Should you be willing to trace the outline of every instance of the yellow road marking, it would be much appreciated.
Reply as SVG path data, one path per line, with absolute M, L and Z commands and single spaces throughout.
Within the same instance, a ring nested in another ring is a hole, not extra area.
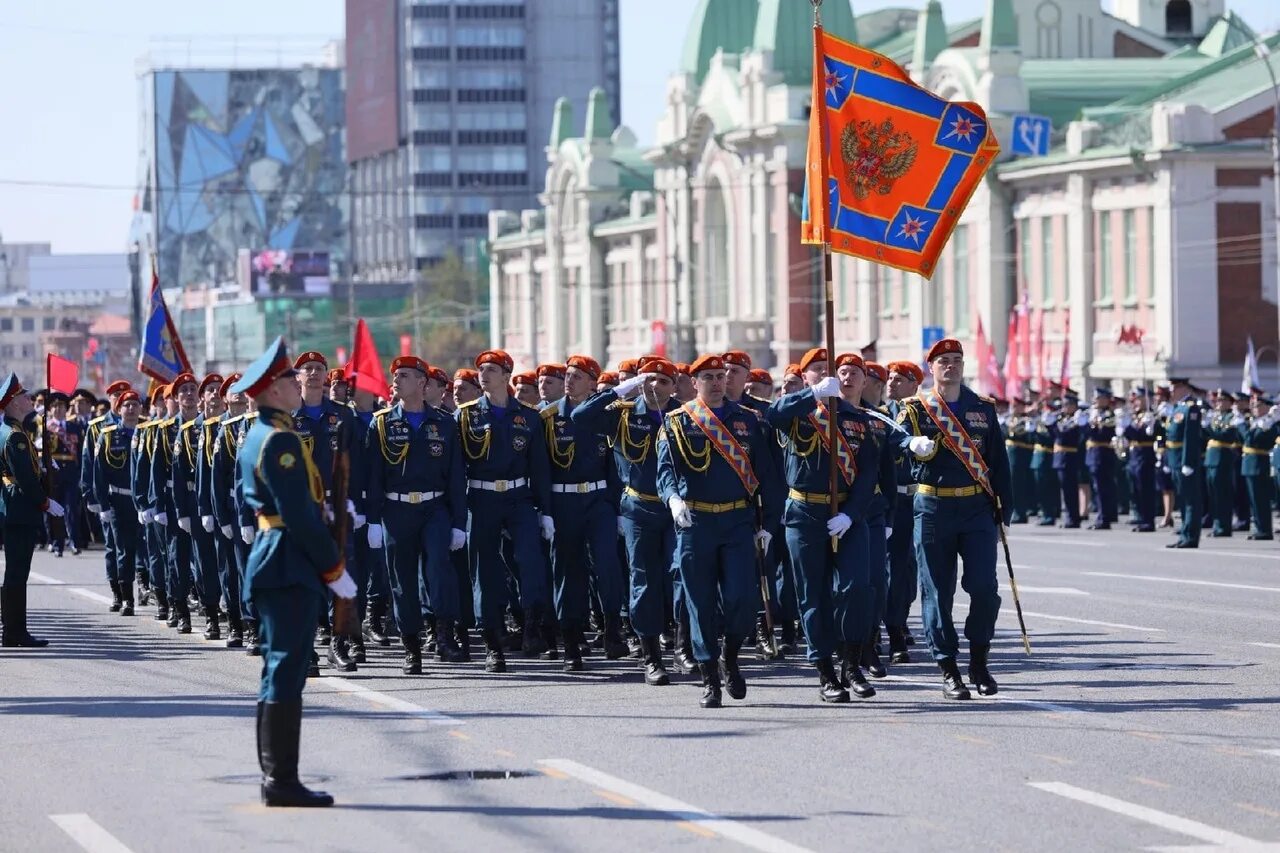
M 1163 735 L 1154 733 L 1134 730 L 1126 731 L 1126 734 L 1151 740 L 1162 741 L 1166 739 Z
M 1141 784 L 1161 789 L 1168 789 L 1171 787 L 1169 784 L 1145 777 L 1139 776 L 1132 776 L 1131 779 Z
M 1280 818 L 1280 811 L 1276 811 L 1271 809 L 1247 803 L 1234 803 L 1239 808 L 1248 811 L 1260 814 L 1274 818 Z
M 674 824 L 679 828 L 704 838 L 712 838 L 716 837 L 716 833 L 706 827 L 686 821 L 680 821 Z
M 567 780 L 571 778 L 569 775 L 557 769 L 545 766 L 540 768 L 541 772 L 550 777 L 561 780 Z
M 461 740 L 471 740 L 471 736 L 468 735 L 460 731 L 455 730 L 451 730 L 447 732 L 451 736 Z
M 622 795 L 609 791 L 601 789 L 593 789 L 595 794 L 618 805 L 629 807 L 636 805 L 635 801 Z
M 513 758 L 516 757 L 516 753 L 503 749 L 494 749 L 495 754 L 505 757 Z
M 1070 765 L 1075 763 L 1075 761 L 1066 757 L 1048 754 L 1033 754 L 1037 757 L 1062 765 Z
M 954 735 L 955 739 L 969 743 L 988 746 L 994 746 L 993 741 L 960 734 Z
M 1215 752 L 1226 755 L 1252 757 L 1255 753 L 1252 751 L 1238 747 L 1228 746 L 1217 746 L 1213 748 Z

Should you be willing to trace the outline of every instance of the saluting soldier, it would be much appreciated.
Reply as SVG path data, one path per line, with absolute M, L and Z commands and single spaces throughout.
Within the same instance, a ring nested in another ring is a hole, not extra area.
M 1203 411 L 1188 378 L 1170 378 L 1173 398 L 1177 401 L 1173 406 L 1166 426 L 1165 457 L 1171 475 L 1175 498 L 1181 517 L 1177 540 L 1165 547 L 1172 548 L 1198 548 L 1202 526 L 1203 500 L 1203 456 L 1204 450 Z
M 1033 419 L 1027 413 L 1027 401 L 1021 398 L 1014 398 L 1011 402 L 1011 409 L 1006 432 L 1006 448 L 1009 459 L 1013 497 L 1011 524 L 1024 524 L 1028 522 L 1036 501 L 1034 473 L 1032 469 L 1032 461 L 1036 446 L 1034 435 Z
M 133 585 L 138 556 L 139 527 L 132 496 L 131 451 L 141 409 L 140 397 L 132 388 L 116 395 L 116 412 L 120 421 L 107 424 L 100 429 L 98 445 L 94 452 L 94 490 L 91 496 L 94 504 L 102 508 L 98 514 L 104 530 L 112 530 L 110 541 L 117 550 L 110 567 L 116 574 L 109 579 L 114 593 L 118 592 L 121 603 L 119 610 L 122 616 L 134 616 Z
M 1127 449 L 1127 466 L 1135 512 L 1135 532 L 1153 532 L 1156 508 L 1156 446 L 1160 425 L 1157 417 L 1146 409 L 1146 397 L 1136 390 L 1130 393 L 1130 407 L 1133 413 L 1123 412 L 1117 417 L 1116 434 L 1125 442 Z
M 1038 511 L 1040 516 L 1038 526 L 1055 526 L 1061 513 L 1062 500 L 1061 487 L 1057 472 L 1053 466 L 1054 425 L 1060 414 L 1060 401 L 1047 398 L 1042 401 L 1040 412 L 1032 421 L 1031 431 L 1035 444 L 1031 466 L 1036 482 Z
M 1053 438 L 1053 467 L 1057 473 L 1061 494 L 1062 503 L 1066 517 L 1061 527 L 1069 529 L 1079 528 L 1081 523 L 1080 504 L 1080 451 L 1083 440 L 1083 431 L 1088 425 L 1088 413 L 1080 409 L 1078 397 L 1074 391 L 1067 389 L 1064 394 L 1062 408 L 1049 424 Z
M 784 512 L 785 534 L 810 661 L 819 674 L 819 698 L 825 702 L 849 702 L 849 688 L 862 699 L 876 694 L 858 668 L 862 648 L 873 630 L 874 592 L 869 574 L 879 568 L 869 559 L 867 517 L 871 509 L 878 472 L 867 419 L 848 398 L 860 396 L 864 375 L 862 357 L 848 353 L 837 358 L 839 378 L 828 376 L 828 354 L 826 348 L 809 349 L 799 364 L 810 387 L 781 397 L 771 405 L 766 417 L 784 443 L 784 473 L 789 490 Z M 837 469 L 837 511 L 831 512 L 829 489 L 832 459 Z M 837 427 L 837 448 L 832 453 L 829 430 L 833 409 Z M 831 655 L 838 651 L 848 682 L 836 674 Z
M 3 623 L 0 642 L 3 647 L 45 647 L 49 642 L 32 636 L 27 629 L 27 585 L 36 542 L 46 514 L 55 517 L 64 517 L 65 509 L 45 492 L 32 439 L 23 425 L 34 411 L 32 398 L 15 374 L 10 373 L 0 385 L 0 408 L 3 412 L 3 422 L 0 426 L 0 523 L 3 527 L 4 576 L 0 588 L 0 619 Z
M 392 361 L 392 388 L 398 403 L 374 414 L 368 434 L 369 448 L 364 458 L 370 470 L 364 504 L 369 523 L 368 540 L 371 549 L 383 549 L 384 530 L 395 617 L 405 652 L 404 675 L 421 675 L 423 618 L 419 581 L 420 571 L 425 574 L 437 627 L 437 648 L 440 661 L 459 662 L 463 658 L 455 642 L 455 626 L 460 617 L 457 578 L 449 553 L 466 546 L 466 512 L 464 471 L 456 421 L 440 409 L 425 402 L 430 366 L 417 356 L 402 356 Z
M 915 527 L 925 632 L 932 654 L 944 676 L 944 697 L 965 700 L 971 697 L 957 666 L 959 643 L 952 617 L 958 559 L 963 561 L 963 586 L 971 601 L 964 632 L 970 644 L 969 678 L 981 695 L 995 695 L 998 687 L 988 668 L 989 650 L 1000 605 L 996 568 L 999 523 L 1007 523 L 1010 512 L 1010 479 L 1007 455 L 993 400 L 963 386 L 963 348 L 958 340 L 945 337 L 930 349 L 927 358 L 935 386 L 927 395 L 908 399 L 898 422 L 909 430 L 898 439 L 901 447 L 913 453 L 919 489 L 915 497 Z
M 759 609 L 755 602 L 757 583 L 753 544 L 767 553 L 771 538 L 767 529 L 757 527 L 753 504 L 760 489 L 765 520 L 777 516 L 778 484 L 768 436 L 754 412 L 725 398 L 726 370 L 722 356 L 704 354 L 690 365 L 698 397 L 668 414 L 658 440 L 658 492 L 676 524 L 676 556 L 690 614 L 693 650 L 700 667 L 704 686 L 702 708 L 721 707 L 722 682 L 734 700 L 746 697 L 746 684 L 738 665 L 738 654 Z M 723 646 L 718 638 L 723 627 Z
M 52 391 L 48 394 L 45 411 L 37 416 L 37 434 L 50 442 L 48 457 L 52 470 L 50 474 L 52 497 L 60 502 L 65 511 L 62 538 L 55 539 L 50 535 L 55 555 L 61 557 L 68 546 L 74 555 L 80 554 L 83 534 L 80 525 L 80 474 L 81 452 L 84 435 L 83 427 L 77 420 L 67 418 L 70 398 L 62 392 Z M 114 604 L 118 611 L 119 597 L 116 593 Z
M 664 628 L 667 601 L 672 601 L 677 625 L 675 665 L 687 674 L 695 668 L 689 636 L 689 621 L 683 593 L 673 563 L 675 532 L 670 513 L 665 511 L 658 496 L 656 439 L 665 415 L 680 405 L 674 398 L 676 370 L 673 363 L 661 357 L 645 361 L 642 373 L 619 383 L 616 387 L 602 390 L 573 409 L 571 420 L 610 437 L 622 481 L 621 524 L 630 574 L 629 620 L 641 642 L 646 683 L 653 686 L 669 685 L 669 676 L 663 664 L 660 637 Z M 643 392 L 634 399 L 626 399 L 639 388 Z
M 263 663 L 257 710 L 258 755 L 263 776 L 261 799 L 266 806 L 309 807 L 333 805 L 332 796 L 305 788 L 298 776 L 302 697 L 312 652 L 312 640 L 323 604 L 325 587 L 341 598 L 352 598 L 357 591 L 323 519 L 324 489 L 322 478 L 300 436 L 294 430 L 294 415 L 301 403 L 300 388 L 282 338 L 277 338 L 230 389 L 256 399 L 259 415 L 247 431 L 238 462 L 246 502 L 256 515 L 258 532 L 250 552 L 246 574 L 247 589 L 259 618 Z
M 894 443 L 889 449 L 894 461 L 897 494 L 891 525 L 892 532 L 887 541 L 889 576 L 884 622 L 889 641 L 891 663 L 910 663 L 908 647 L 912 642 L 907 627 L 909 613 L 918 591 L 918 573 L 914 543 L 914 498 L 917 488 L 912 468 L 912 456 Z M 891 418 L 897 420 L 909 398 L 916 396 L 923 379 L 923 370 L 911 361 L 895 361 L 888 365 L 889 377 L 886 387 L 889 397 L 886 410 Z
M 506 571 L 500 552 L 503 531 L 510 537 L 519 581 L 519 595 L 524 615 L 523 652 L 533 658 L 548 649 L 540 628 L 549 611 L 548 571 L 539 541 L 539 531 L 554 533 L 554 524 L 546 514 L 550 506 L 549 460 L 539 411 L 508 396 L 508 383 L 513 367 L 512 358 L 502 350 L 487 350 L 476 356 L 475 363 L 483 396 L 459 406 L 457 416 L 464 453 L 467 478 L 473 587 L 477 617 L 482 624 L 487 650 L 485 669 L 490 672 L 507 671 L 503 647 L 504 615 L 507 600 Z
M 1218 538 L 1232 536 L 1236 474 L 1239 463 L 1238 452 L 1241 446 L 1240 429 L 1246 425 L 1246 418 L 1233 410 L 1234 396 L 1219 388 L 1214 394 L 1213 412 L 1203 421 L 1203 430 L 1206 441 L 1203 463 L 1206 472 L 1209 498 L 1209 514 L 1212 519 L 1211 537 Z
M 1242 474 L 1248 494 L 1253 528 L 1247 539 L 1254 540 L 1273 540 L 1272 502 L 1274 495 L 1274 485 L 1270 468 L 1269 457 L 1280 435 L 1276 422 L 1277 411 L 1270 400 L 1260 395 L 1255 395 L 1252 400 L 1252 419 L 1238 427 L 1242 448 Z
M 1114 445 L 1116 421 L 1113 409 L 1114 400 L 1109 387 L 1101 385 L 1094 390 L 1094 402 L 1084 428 L 1086 448 L 1085 463 L 1091 478 L 1095 518 L 1089 529 L 1107 530 L 1118 521 L 1118 505 L 1115 482 L 1117 457 Z
M 603 611 L 603 648 L 609 661 L 625 657 L 629 652 L 621 636 L 622 578 L 617 559 L 617 507 L 609 492 L 616 473 L 605 433 L 590 423 L 572 419 L 573 410 L 593 394 L 601 370 L 599 364 L 589 356 L 571 355 L 566 362 L 564 397 L 540 411 L 550 465 L 550 506 L 541 520 L 544 537 L 551 543 L 551 567 L 556 613 L 565 642 L 564 671 L 571 672 L 584 669 L 579 642 L 589 613 L 589 579 L 594 578 Z

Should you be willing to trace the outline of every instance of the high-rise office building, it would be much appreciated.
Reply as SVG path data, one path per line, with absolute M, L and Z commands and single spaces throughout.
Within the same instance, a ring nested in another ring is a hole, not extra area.
M 618 0 L 346 0 L 346 32 L 348 156 L 351 168 L 353 272 L 363 280 L 400 280 L 454 252 L 467 260 L 486 233 L 489 210 L 521 210 L 533 204 L 541 187 L 556 100 L 563 95 L 584 115 L 590 89 L 603 86 L 614 115 L 620 115 Z

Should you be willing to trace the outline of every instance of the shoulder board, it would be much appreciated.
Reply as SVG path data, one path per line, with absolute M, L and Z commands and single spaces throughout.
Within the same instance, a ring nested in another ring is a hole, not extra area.
M 381 409 L 374 412 L 374 417 L 385 415 L 391 413 L 394 407 L 388 407 Z
M 977 392 L 976 396 L 982 401 L 994 405 L 995 403 L 994 398 Z
M 140 430 L 148 428 L 154 424 L 154 421 L 150 420 L 142 420 L 137 424 L 136 430 Z
M 204 420 L 204 425 L 207 427 L 217 425 L 222 422 L 222 416 L 220 415 L 215 417 Z
M 181 429 L 184 431 L 195 428 L 198 425 L 195 419 L 191 420 L 181 425 Z
M 268 424 L 278 430 L 287 431 L 292 431 L 294 428 L 294 422 L 292 416 L 281 412 L 275 419 Z
M 91 426 L 95 426 L 107 420 L 108 416 L 105 415 L 94 418 L 87 423 Z
M 524 402 L 525 401 L 518 401 L 520 405 L 528 409 L 535 411 L 540 411 L 538 407 Z M 470 405 L 469 403 L 465 405 Z
M 463 409 L 469 408 L 474 406 L 480 401 L 477 399 L 460 404 L 458 408 Z
M 636 404 L 636 400 L 624 400 L 620 399 L 611 403 L 607 406 L 607 410 L 620 409 L 630 409 L 634 408 Z
M 259 418 L 259 414 L 256 410 L 252 412 L 246 413 L 243 417 L 247 420 L 255 420 Z
M 558 407 L 551 406 L 544 409 L 539 412 L 540 416 L 543 420 L 553 420 L 558 414 Z
M 115 424 L 111 424 L 102 428 L 99 432 L 104 435 L 111 432 L 116 430 L 119 426 Z
M 174 425 L 176 421 L 176 419 L 172 417 L 164 419 L 159 425 L 163 427 L 168 427 Z
M 228 426 L 239 422 L 245 419 L 245 415 L 242 414 L 228 418 L 222 421 L 223 426 Z
M 918 396 L 913 396 L 904 399 L 902 402 L 909 406 L 924 407 L 924 399 Z
M 772 402 L 761 397 L 748 393 L 745 396 L 756 401 L 765 405 L 770 405 Z
M 749 406 L 739 404 L 739 407 L 741 410 L 750 414 L 754 417 L 758 419 L 762 416 L 761 413 L 754 409 Z

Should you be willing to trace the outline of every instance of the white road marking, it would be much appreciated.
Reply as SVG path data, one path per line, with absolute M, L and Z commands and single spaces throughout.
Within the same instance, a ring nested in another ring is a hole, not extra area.
M 1280 649 L 1280 644 L 1276 643 L 1260 642 L 1248 642 L 1247 645 L 1271 649 Z
M 1261 848 L 1262 842 L 1222 829 L 1099 793 L 1060 782 L 1028 782 L 1031 787 L 1107 810 L 1122 815 L 1180 834 L 1189 836 L 1212 845 L 1239 850 Z
M 1062 543 L 1070 543 L 1073 547 L 1077 546 L 1106 548 L 1111 547 L 1111 543 L 1087 540 L 1066 536 L 1052 536 L 1037 534 L 1033 534 L 1025 536 L 1016 536 L 1010 537 L 1011 541 L 1026 542 L 1041 542 L 1049 544 Z
M 1264 750 L 1258 750 L 1262 753 L 1271 756 L 1280 757 L 1280 749 L 1268 749 Z
M 28 574 L 30 579 L 38 581 L 43 584 L 48 585 L 66 585 L 65 581 L 59 580 L 33 571 Z
M 1263 553 L 1246 552 L 1209 549 L 1193 549 L 1198 551 L 1199 553 L 1255 560 L 1257 559 L 1276 560 L 1280 560 L 1280 555 Z
M 1020 593 L 1024 592 L 1040 594 L 1057 595 L 1084 596 L 1090 596 L 1089 592 L 1072 587 L 1046 587 L 1030 586 L 1019 584 L 1018 587 Z M 1003 592 L 1009 592 L 1011 587 L 1002 584 L 999 589 Z
M 77 813 L 72 814 L 49 815 L 50 819 L 88 853 L 132 853 L 132 851 L 86 814 Z
M 73 594 L 96 602 L 108 604 L 112 603 L 112 598 L 103 594 L 86 589 L 77 587 L 68 587 L 67 591 Z
M 1015 695 L 1000 693 L 990 697 L 977 697 L 975 688 L 974 695 L 980 701 L 989 699 L 1017 705 L 1025 706 L 1054 713 L 1068 713 L 1073 714 L 1088 713 L 1085 709 L 1067 706 L 1045 701 L 1019 698 Z M 891 682 L 913 686 L 931 688 L 941 688 L 941 680 L 934 682 L 908 678 L 891 674 L 882 679 L 870 679 L 873 686 L 878 682 Z
M 807 849 L 732 820 L 721 817 L 692 805 L 568 759 L 544 759 L 537 763 L 600 789 L 609 791 L 668 814 L 677 819 L 711 831 L 722 837 L 752 849 L 772 853 L 811 853 Z
M 357 695 L 385 708 L 415 715 L 434 725 L 463 725 L 466 721 L 455 718 L 434 710 L 426 708 L 406 700 L 376 691 L 345 678 L 334 676 L 327 676 L 312 680 L 308 683 L 329 685 L 336 692 Z
M 1031 617 L 1071 623 L 1081 624 L 1144 632 L 1154 632 L 1163 633 L 1164 629 L 1146 626 L 1142 626 L 1062 616 L 1026 610 L 1024 608 L 1023 613 L 1024 617 Z M 999 613 L 1016 618 L 1016 611 L 1002 609 Z
M 1280 587 L 1273 587 L 1203 580 L 1132 574 L 1092 571 L 1085 571 L 1080 574 L 1090 576 L 1151 581 L 1152 582 L 1223 588 L 1280 593 Z

